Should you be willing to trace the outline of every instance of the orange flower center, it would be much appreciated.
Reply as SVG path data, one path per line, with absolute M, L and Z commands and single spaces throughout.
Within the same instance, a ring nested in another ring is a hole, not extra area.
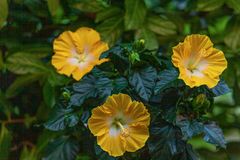
M 123 137 L 128 137 L 129 136 L 129 132 L 128 129 L 124 128 L 122 124 L 118 121 L 116 123 L 119 128 L 121 129 L 121 133 Z
M 203 49 L 197 54 L 191 54 L 195 56 L 191 56 L 187 63 L 187 67 L 186 68 L 192 73 L 195 71 L 200 71 L 201 66 L 200 66 L 202 59 L 206 54 L 206 50 L 204 49 Z
M 71 64 L 79 66 L 79 65 L 83 65 L 90 61 L 91 61 L 91 58 L 92 60 L 90 53 L 89 55 L 88 50 L 84 50 L 83 52 L 79 52 L 78 50 L 74 48 L 71 53 L 72 53 L 72 55 L 69 59 L 69 61 Z
M 124 120 L 119 118 L 115 118 L 112 123 L 111 126 L 112 124 L 112 128 L 113 126 L 116 130 L 120 131 L 123 137 L 128 137 L 129 135 L 129 131 L 126 126 L 127 122 L 126 124 L 126 120 L 125 122 Z
M 86 53 L 79 53 L 81 54 L 78 53 L 74 55 L 73 58 L 77 59 L 79 63 L 84 62 L 85 62 L 87 55 Z

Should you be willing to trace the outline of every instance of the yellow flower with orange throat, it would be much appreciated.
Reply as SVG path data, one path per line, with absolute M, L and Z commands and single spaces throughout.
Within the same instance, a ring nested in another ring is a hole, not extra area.
M 183 80 L 186 84 L 192 88 L 197 86 L 206 85 L 210 88 L 215 87 L 219 81 L 219 77 L 222 73 L 227 67 L 227 62 L 223 52 L 215 48 L 213 48 L 213 44 L 208 36 L 198 34 L 194 34 L 186 37 L 183 43 L 179 43 L 177 46 L 173 47 L 172 63 L 178 68 L 180 73 L 179 78 Z
M 109 60 L 105 58 L 103 59 L 99 59 L 103 52 L 108 50 L 108 44 L 101 41 L 99 33 L 94 30 L 90 28 L 84 27 L 80 27 L 76 32 L 66 31 L 62 33 L 59 37 L 54 40 L 53 48 L 55 53 L 52 58 L 52 64 L 57 70 L 60 74 L 64 74 L 68 76 L 72 75 L 75 80 L 79 80 L 86 74 L 92 70 L 95 66 L 107 61 Z
M 149 132 L 148 127 L 150 123 L 150 115 L 147 110 L 143 103 L 131 100 L 129 96 L 125 94 L 116 94 L 109 97 L 103 105 L 97 107 L 92 110 L 92 115 L 88 121 L 88 125 L 90 130 L 93 134 L 93 135 L 97 137 L 97 142 L 100 147 L 110 155 L 115 157 L 123 155 L 126 151 L 130 152 L 134 152 L 139 149 L 143 147 L 149 136 Z

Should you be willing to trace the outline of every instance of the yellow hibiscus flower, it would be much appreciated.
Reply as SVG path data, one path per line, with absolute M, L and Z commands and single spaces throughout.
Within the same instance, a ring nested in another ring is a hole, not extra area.
M 108 50 L 108 44 L 101 41 L 100 42 L 100 37 L 99 33 L 94 30 L 90 28 L 84 27 L 80 27 L 76 32 L 66 31 L 62 33 L 59 37 L 54 40 L 53 48 L 55 53 L 52 58 L 52 64 L 57 70 L 60 74 L 64 74 L 68 76 L 72 75 L 75 80 L 79 80 L 86 74 L 92 70 L 95 65 L 98 65 L 104 62 L 108 61 L 108 59 L 103 59 L 99 60 L 100 56 L 104 51 Z
M 97 107 L 92 110 L 92 115 L 88 121 L 88 125 L 90 130 L 94 136 L 97 136 L 97 142 L 100 147 L 110 155 L 115 157 L 123 155 L 126 151 L 130 152 L 134 152 L 139 149 L 143 147 L 149 136 L 149 132 L 148 127 L 150 123 L 150 115 L 147 110 L 143 103 L 131 100 L 129 96 L 125 94 L 119 94 L 110 96 L 102 106 Z
M 179 43 L 177 46 L 173 47 L 172 63 L 173 63 L 175 67 L 179 68 L 180 73 L 179 78 L 183 80 L 186 84 L 192 88 L 196 86 L 207 85 L 210 89 L 216 86 L 219 80 L 219 77 L 223 71 L 227 68 L 227 62 L 224 56 L 223 52 L 215 48 L 213 48 L 213 44 L 208 36 L 198 34 L 194 34 L 186 37 L 183 43 Z

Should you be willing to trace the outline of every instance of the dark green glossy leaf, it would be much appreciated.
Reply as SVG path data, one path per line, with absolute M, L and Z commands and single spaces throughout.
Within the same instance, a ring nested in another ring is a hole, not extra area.
M 127 72 L 127 71 L 130 67 L 130 61 L 129 63 L 128 58 L 122 46 L 117 46 L 119 45 L 112 47 L 112 49 L 110 49 L 108 53 L 109 53 L 111 61 L 114 65 L 114 66 L 117 70 L 119 72 L 123 74 Z
M 75 83 L 73 85 L 74 94 L 71 97 L 70 103 L 73 105 L 77 106 L 81 106 L 85 99 L 92 97 L 96 97 L 98 96 L 104 98 L 110 95 L 112 91 L 112 82 L 110 79 L 106 78 L 96 78 L 92 75 L 89 75 L 85 77 L 80 81 L 81 82 Z
M 81 120 L 83 124 L 87 125 L 87 122 L 90 116 L 90 112 L 88 111 L 84 111 L 81 116 Z
M 42 159 L 47 160 L 75 160 L 75 159 L 77 155 L 79 150 L 79 146 L 76 140 L 66 136 L 62 136 L 62 137 L 55 139 L 51 142 L 50 142 L 45 151 L 45 157 Z
M 129 80 L 130 84 L 134 87 L 135 90 L 141 98 L 142 98 L 146 101 L 148 101 L 152 94 L 154 86 L 155 86 L 155 81 L 157 77 L 157 72 L 155 68 L 151 67 L 147 67 L 139 71 L 135 71 L 130 75 Z
M 154 93 L 157 94 L 159 93 L 168 87 L 177 79 L 178 79 L 178 72 L 174 69 L 169 70 L 171 69 L 167 70 L 165 70 L 160 72 L 158 75 L 158 80 L 154 89 Z
M 204 124 L 204 135 L 205 133 L 204 140 L 207 142 L 223 148 L 226 148 L 226 143 L 222 130 L 214 123 L 210 123 L 208 124 Z
M 176 122 L 176 116 L 177 108 L 174 106 L 167 106 L 169 107 L 165 107 L 162 111 L 161 114 L 162 112 L 161 116 L 162 114 L 162 118 L 168 122 L 175 124 Z
M 104 97 L 102 98 L 107 97 L 110 95 L 111 95 L 113 89 L 112 82 L 109 78 L 98 78 L 95 85 L 97 86 L 94 86 L 98 89 L 97 90 L 99 97 Z
M 159 118 L 152 124 L 150 131 L 151 135 L 152 133 L 150 140 L 149 138 L 148 144 L 149 150 L 152 157 L 152 160 L 172 160 L 172 157 L 177 154 L 183 152 L 185 148 L 185 144 L 181 139 L 181 133 L 180 129 L 177 128 L 170 124 L 165 122 Z
M 97 95 L 97 88 L 95 86 L 96 82 L 96 78 L 94 76 L 90 75 L 85 77 L 79 82 L 73 84 L 73 90 L 77 93 L 74 93 L 71 97 L 71 101 L 70 99 L 71 104 L 78 106 L 80 106 L 84 101 L 86 99 L 90 97 L 96 97 Z
M 137 29 L 143 25 L 147 11 L 145 4 L 143 0 L 125 0 L 125 7 L 126 11 L 125 18 L 125 27 L 127 30 L 136 29 Z
M 173 160 L 200 160 L 200 158 L 198 154 L 197 152 L 196 154 L 196 150 L 195 152 L 190 144 L 186 144 L 185 151 L 181 154 L 179 156 L 175 156 L 177 157 Z
M 223 79 L 221 79 L 215 87 L 210 90 L 215 94 L 213 95 L 218 96 L 226 94 L 230 92 L 231 90 L 230 89 Z
M 187 159 L 185 160 L 200 160 L 198 153 L 196 153 L 190 144 L 187 144 L 186 149 Z
M 115 93 L 119 93 L 120 92 L 128 86 L 128 82 L 124 77 L 120 77 L 116 79 L 113 81 L 114 90 L 112 91 Z
M 71 108 L 65 108 L 65 106 L 63 104 L 59 103 L 53 108 L 53 110 L 49 117 L 51 118 L 44 124 L 44 127 L 50 130 L 55 131 L 63 130 L 68 127 L 72 127 L 76 125 L 79 121 L 79 118 L 77 114 L 73 112 L 73 109 Z
M 180 127 L 181 130 L 183 135 L 184 140 L 188 140 L 192 138 L 194 136 L 198 135 L 202 133 L 204 129 L 204 127 L 203 123 L 196 121 L 198 120 L 193 120 L 183 119 L 182 120 L 178 120 L 177 122 L 177 126 Z

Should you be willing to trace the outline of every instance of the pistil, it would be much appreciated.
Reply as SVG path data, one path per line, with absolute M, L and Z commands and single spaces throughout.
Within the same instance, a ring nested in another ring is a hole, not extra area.
M 116 123 L 116 124 L 121 130 L 121 135 L 122 133 L 123 137 L 128 137 L 129 135 L 129 131 L 125 128 L 124 127 L 118 120 Z

